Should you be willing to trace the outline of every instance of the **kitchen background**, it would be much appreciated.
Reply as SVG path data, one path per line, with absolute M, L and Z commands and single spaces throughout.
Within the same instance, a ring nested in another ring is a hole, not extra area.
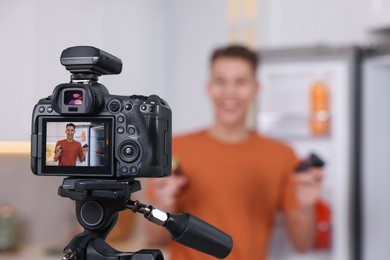
M 262 91 L 249 121 L 262 132 L 290 143 L 302 158 L 314 151 L 328 162 L 324 168 L 327 175 L 324 185 L 323 201 L 330 209 L 330 219 L 325 220 L 324 234 L 330 234 L 330 243 L 307 255 L 297 255 L 291 252 L 279 220 L 276 229 L 269 259 L 388 259 L 390 255 L 390 228 L 388 220 L 390 216 L 388 177 L 390 146 L 389 137 L 390 53 L 386 43 L 390 24 L 390 2 L 383 0 L 296 0 L 292 1 L 274 0 L 164 0 L 83 0 L 3 0 L 0 4 L 0 24 L 2 59 L 0 66 L 2 100 L 0 104 L 2 126 L 0 130 L 0 216 L 11 215 L 16 216 L 23 243 L 16 252 L 11 251 L 0 252 L 0 259 L 58 259 L 58 252 L 77 231 L 73 202 L 56 195 L 63 178 L 36 177 L 30 171 L 29 146 L 32 108 L 39 99 L 48 96 L 57 84 L 69 81 L 69 74 L 59 62 L 60 53 L 65 48 L 76 45 L 93 45 L 120 57 L 123 63 L 123 69 L 120 75 L 100 77 L 100 81 L 114 94 L 158 94 L 168 101 L 173 111 L 173 129 L 176 134 L 206 126 L 212 119 L 211 108 L 203 88 L 208 72 L 208 56 L 214 47 L 233 42 L 245 43 L 259 50 L 263 61 L 258 74 L 262 84 Z M 122 250 L 136 250 L 142 248 L 144 237 L 142 220 L 126 214 L 121 216 L 131 232 L 114 236 L 110 239 Z M 0 248 L 14 239 L 0 233 Z

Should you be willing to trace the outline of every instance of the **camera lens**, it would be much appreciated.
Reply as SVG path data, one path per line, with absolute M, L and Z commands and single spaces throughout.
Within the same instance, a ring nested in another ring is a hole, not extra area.
M 122 143 L 119 148 L 119 155 L 120 159 L 128 163 L 134 162 L 135 161 L 139 158 L 140 154 L 140 149 L 139 145 L 135 142 L 130 140 L 127 140 Z

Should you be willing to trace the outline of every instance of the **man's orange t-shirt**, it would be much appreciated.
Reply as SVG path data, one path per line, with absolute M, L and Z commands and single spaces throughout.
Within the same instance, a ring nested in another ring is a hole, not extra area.
M 79 142 L 75 141 L 70 142 L 65 139 L 63 140 L 57 141 L 56 146 L 55 145 L 56 149 L 60 144 L 62 147 L 62 152 L 59 159 L 58 166 L 76 166 L 76 161 L 78 156 L 79 160 L 83 155 L 83 150 L 81 145 Z
M 233 237 L 233 249 L 229 256 L 224 259 L 245 260 L 253 259 L 260 260 L 266 258 L 275 214 L 278 211 L 286 212 L 297 208 L 298 204 L 295 197 L 295 185 L 291 177 L 298 162 L 294 152 L 287 146 L 279 142 L 263 137 L 256 133 L 252 133 L 249 139 L 244 142 L 233 144 L 223 143 L 211 137 L 206 130 L 174 138 L 173 143 L 173 156 L 179 160 L 179 172 L 188 178 L 188 184 L 184 191 L 177 199 L 177 211 L 191 213 L 217 227 Z M 169 245 L 170 260 L 210 260 L 215 258 L 199 252 L 172 241 Z

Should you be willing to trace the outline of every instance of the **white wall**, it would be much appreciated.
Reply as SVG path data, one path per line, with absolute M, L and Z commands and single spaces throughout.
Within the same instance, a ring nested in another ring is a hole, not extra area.
M 369 0 L 329 0 L 325 1 L 317 0 L 293 0 L 289 1 L 277 0 L 261 0 L 259 6 L 259 25 L 258 36 L 260 47 L 290 47 L 296 45 L 304 46 L 316 44 L 338 44 L 336 45 L 354 44 L 367 41 L 367 26 L 368 14 L 364 8 Z
M 228 38 L 228 30 L 226 14 L 227 12 L 227 1 L 223 0 L 205 0 L 191 1 L 173 0 L 171 9 L 167 11 L 169 31 L 169 58 L 168 85 L 167 100 L 170 104 L 173 111 L 173 129 L 176 134 L 192 130 L 203 127 L 211 122 L 212 118 L 212 111 L 205 92 L 205 85 L 208 75 L 209 56 L 213 48 L 225 44 Z
M 166 89 L 167 34 L 166 13 L 166 7 L 163 1 L 143 0 L 117 0 L 113 1 L 97 0 L 56 0 L 5 0 L 0 3 L 0 23 L 2 59 L 0 65 L 2 101 L 0 106 L 2 126 L 8 125 L 0 130 L 1 140 L 30 140 L 31 111 L 38 100 L 51 94 L 54 87 L 60 83 L 68 82 L 70 75 L 58 61 L 62 50 L 68 47 L 78 45 L 93 45 L 111 53 L 122 59 L 123 69 L 121 75 L 101 76 L 100 81 L 114 94 L 128 95 L 133 94 L 150 94 L 155 93 L 165 97 Z

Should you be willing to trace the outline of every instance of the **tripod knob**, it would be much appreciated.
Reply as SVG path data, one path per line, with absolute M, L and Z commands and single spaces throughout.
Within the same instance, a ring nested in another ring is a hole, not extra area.
M 102 207 L 98 202 L 94 201 L 86 201 L 81 207 L 80 212 L 80 216 L 83 222 L 84 223 L 89 226 L 92 227 L 99 225 L 102 221 L 104 216 L 104 211 Z
M 67 248 L 69 249 L 67 249 L 64 251 L 64 255 L 62 259 L 63 260 L 77 260 L 76 252 L 75 252 L 71 249 Z

